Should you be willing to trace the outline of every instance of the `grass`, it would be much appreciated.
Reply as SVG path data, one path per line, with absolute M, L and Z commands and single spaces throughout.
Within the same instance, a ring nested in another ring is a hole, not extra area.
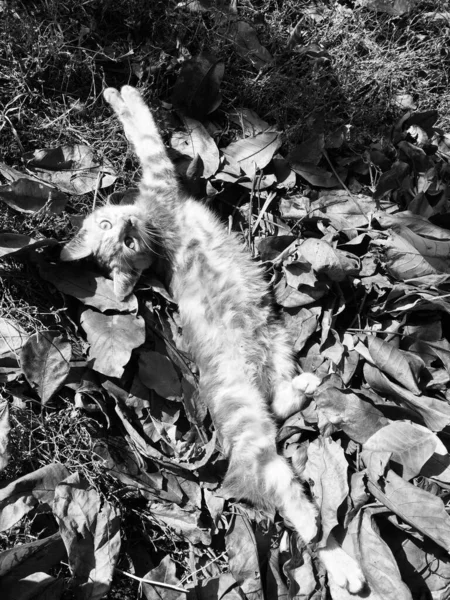
M 152 107 L 171 102 L 171 91 L 183 61 L 205 50 L 225 61 L 225 73 L 222 85 L 223 104 L 213 117 L 223 131 L 227 125 L 226 110 L 245 105 L 285 132 L 284 154 L 308 137 L 319 119 L 327 135 L 343 124 L 352 124 L 351 152 L 360 156 L 372 142 L 389 145 L 389 131 L 405 111 L 395 103 L 397 94 L 411 94 L 418 110 L 435 109 L 439 112 L 438 127 L 450 132 L 450 22 L 435 16 L 446 9 L 447 2 L 419 1 L 410 16 L 395 18 L 354 6 L 352 1 L 323 4 L 315 19 L 305 16 L 303 10 L 312 3 L 293 0 L 245 0 L 238 3 L 238 18 L 255 25 L 260 41 L 273 54 L 274 63 L 259 74 L 235 52 L 227 24 L 214 13 L 190 12 L 164 0 L 44 0 L 32 2 L 11 1 L 2 5 L 0 16 L 0 160 L 18 169 L 23 169 L 22 154 L 33 149 L 76 143 L 87 144 L 112 161 L 120 175 L 115 189 L 124 189 L 136 181 L 138 167 L 117 124 L 100 95 L 105 86 L 139 85 Z M 144 530 L 147 550 L 156 563 L 162 552 L 169 552 L 185 573 L 189 572 L 188 550 L 156 523 L 146 519 L 136 493 L 128 491 L 102 472 L 92 453 L 98 422 L 72 407 L 70 392 L 63 392 L 56 408 L 40 414 L 35 404 L 15 407 L 12 412 L 13 430 L 10 467 L 2 474 L 7 481 L 56 459 L 71 469 L 81 470 L 96 487 L 123 507 L 131 544 L 133 531 Z M 63 298 L 36 275 L 32 267 L 13 261 L 5 261 L 1 266 L 2 314 L 18 320 L 30 333 L 45 328 L 58 328 L 69 333 L 80 355 L 84 350 Z M 70 216 L 88 212 L 92 208 L 93 194 L 72 198 L 66 213 L 37 220 L 0 205 L 0 229 L 29 235 L 52 237 L 63 241 L 71 236 Z M 2 549 L 33 539 L 30 522 L 0 539 Z M 327 52 L 326 60 L 320 63 L 301 52 L 302 47 L 317 43 Z M 301 45 L 289 51 L 287 44 L 292 29 L 301 19 Z M 172 128 L 166 110 L 158 113 L 166 133 Z M 13 389 L 27 396 L 25 383 Z M 231 129 L 222 138 L 230 140 L 237 132 Z

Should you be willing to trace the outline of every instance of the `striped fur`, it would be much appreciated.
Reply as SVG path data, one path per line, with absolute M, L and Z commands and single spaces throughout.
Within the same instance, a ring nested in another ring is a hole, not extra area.
M 260 267 L 254 263 L 235 235 L 228 235 L 217 219 L 206 207 L 183 194 L 151 114 L 137 90 L 125 85 L 121 91 L 106 89 L 105 97 L 119 118 L 140 159 L 143 171 L 139 197 L 133 206 L 108 206 L 96 211 L 87 218 L 80 234 L 63 250 L 63 259 L 68 260 L 93 253 L 101 263 L 109 266 L 113 275 L 119 269 L 131 272 L 136 276 L 163 252 L 170 267 L 169 283 L 174 299 L 178 303 L 184 338 L 200 370 L 200 392 L 209 409 L 229 463 L 224 487 L 234 498 L 244 498 L 259 506 L 278 510 L 306 542 L 310 542 L 317 534 L 317 510 L 307 497 L 287 461 L 276 452 L 276 417 L 284 418 L 301 407 L 304 396 L 301 390 L 318 384 L 306 374 L 298 376 L 287 334 L 274 312 L 272 301 Z M 364 580 L 356 563 L 338 547 L 330 546 L 321 551 L 324 564 L 337 582 L 353 591 L 360 589 Z M 146 249 L 142 256 L 137 252 L 134 260 L 122 245 L 127 234 L 136 236 L 138 249 Z M 106 215 L 116 226 L 111 230 L 117 244 L 105 242 L 105 231 L 97 226 Z M 141 219 L 141 227 L 135 224 L 132 234 L 122 232 L 128 211 L 131 218 Z M 129 286 L 117 285 L 117 294 L 122 297 L 130 291 Z M 339 569 L 339 560 L 343 565 L 347 573 Z

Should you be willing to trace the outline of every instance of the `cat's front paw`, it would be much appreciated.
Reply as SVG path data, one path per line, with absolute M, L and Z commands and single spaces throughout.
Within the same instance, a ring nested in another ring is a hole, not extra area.
M 308 373 L 303 373 L 297 376 L 292 380 L 292 384 L 294 388 L 300 391 L 306 395 L 313 395 L 319 386 L 321 381 L 315 374 L 306 372 Z

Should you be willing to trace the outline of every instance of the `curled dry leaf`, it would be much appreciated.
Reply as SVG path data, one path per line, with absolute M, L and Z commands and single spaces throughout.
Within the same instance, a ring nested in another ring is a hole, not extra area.
M 44 183 L 25 178 L 21 178 L 7 185 L 0 186 L 0 200 L 4 202 L 13 209 L 23 213 L 32 214 L 45 209 L 47 211 L 56 214 L 60 214 L 64 209 L 68 201 L 68 196 L 57 189 Z
M 134 349 L 142 345 L 145 341 L 145 323 L 143 317 L 131 315 L 106 315 L 87 308 L 82 314 L 80 321 L 90 345 L 89 354 L 89 365 L 95 370 L 110 377 L 121 377 Z
M 21 349 L 20 358 L 21 366 L 25 376 L 31 385 L 35 386 L 44 406 L 63 385 L 69 373 L 72 350 L 69 340 L 56 331 L 49 330 L 31 335 Z
M 49 507 L 53 500 L 55 487 L 64 479 L 69 475 L 69 471 L 61 463 L 50 463 L 41 468 L 11 482 L 0 490 L 0 531 L 4 531 L 10 528 L 14 525 L 26 514 L 32 510 L 40 503 Z
M 98 491 L 74 473 L 56 487 L 53 505 L 53 512 L 58 521 L 61 535 L 67 550 L 69 565 L 80 594 L 93 600 L 99 600 L 104 597 L 110 587 L 115 565 L 117 561 L 121 543 L 120 534 L 120 518 L 118 510 L 105 500 L 101 503 Z
M 44 180 L 50 183 L 63 192 L 74 195 L 82 195 L 93 191 L 98 188 L 103 188 L 112 185 L 117 177 L 111 164 L 105 157 L 101 162 L 95 157 L 95 153 L 89 146 L 77 144 L 71 146 L 67 145 L 54 148 L 46 148 L 24 154 L 24 158 L 27 168 Z

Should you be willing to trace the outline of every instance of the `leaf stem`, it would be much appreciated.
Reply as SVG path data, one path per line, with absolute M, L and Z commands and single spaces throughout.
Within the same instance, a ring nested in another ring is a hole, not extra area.
M 174 590 L 186 594 L 190 593 L 183 588 L 172 585 L 167 583 L 141 578 L 122 570 L 116 567 L 114 570 L 126 576 L 142 583 L 148 584 L 152 585 L 156 587 L 161 587 Z

